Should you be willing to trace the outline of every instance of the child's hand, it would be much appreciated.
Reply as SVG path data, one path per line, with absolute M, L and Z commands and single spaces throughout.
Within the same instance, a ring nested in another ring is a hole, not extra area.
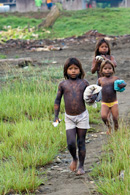
M 121 92 L 123 92 L 125 90 L 126 84 L 124 80 L 116 80 L 114 83 L 114 90 Z
M 104 60 L 103 56 L 96 56 L 95 58 L 96 62 L 102 62 Z
M 57 117 L 56 116 L 53 123 L 52 123 L 54 127 L 57 127 L 58 125 L 61 121 L 62 120 Z
M 97 94 L 93 94 L 95 95 L 91 95 L 89 96 L 90 100 L 90 103 L 94 103 L 97 97 Z
M 101 55 L 104 60 L 108 60 L 107 59 L 105 55 Z
M 55 117 L 54 120 L 54 122 L 59 122 L 59 118 L 57 117 Z
M 121 83 L 123 84 L 118 84 L 118 87 L 121 88 L 126 87 L 126 83 Z

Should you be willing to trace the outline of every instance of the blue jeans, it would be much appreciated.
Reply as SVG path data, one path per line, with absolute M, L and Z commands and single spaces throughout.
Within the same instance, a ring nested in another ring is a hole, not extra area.
M 51 9 L 52 5 L 52 3 L 47 3 L 48 10 L 49 9 Z

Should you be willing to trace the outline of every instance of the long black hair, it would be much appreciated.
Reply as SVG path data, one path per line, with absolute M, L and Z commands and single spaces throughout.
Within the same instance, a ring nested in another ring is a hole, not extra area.
M 80 73 L 78 77 L 82 79 L 84 78 L 85 74 L 84 70 L 83 70 L 81 62 L 76 58 L 74 57 L 75 58 L 71 58 L 67 59 L 67 60 L 64 65 L 64 77 L 65 79 L 69 79 L 67 72 L 67 70 L 69 67 L 70 66 L 74 64 L 75 65 L 80 69 Z
M 106 43 L 108 47 L 108 50 L 107 55 L 110 55 L 111 53 L 110 46 L 108 42 L 108 41 L 103 38 L 101 39 L 99 39 L 96 45 L 95 52 L 95 57 L 99 55 L 101 55 L 99 51 L 99 47 L 104 43 Z

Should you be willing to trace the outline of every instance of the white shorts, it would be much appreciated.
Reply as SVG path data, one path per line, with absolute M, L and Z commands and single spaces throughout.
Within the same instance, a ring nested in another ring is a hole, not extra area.
M 88 129 L 90 128 L 89 123 L 89 114 L 87 110 L 84 111 L 84 112 L 79 115 L 74 116 L 68 115 L 65 113 L 65 120 L 66 130 L 70 129 L 74 129 L 76 127 L 82 129 Z

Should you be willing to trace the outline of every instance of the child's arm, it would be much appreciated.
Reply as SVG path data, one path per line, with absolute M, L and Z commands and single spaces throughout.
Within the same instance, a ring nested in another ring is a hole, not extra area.
M 91 72 L 93 74 L 98 70 L 98 66 L 99 62 L 102 62 L 99 60 L 97 60 L 94 58 L 92 63 Z
M 114 67 L 117 67 L 117 63 L 114 57 L 115 56 L 110 56 L 110 61 L 113 63 Z M 102 56 L 104 59 L 105 60 L 109 59 L 103 55 Z
M 54 105 L 54 116 L 55 114 L 54 122 L 58 120 L 59 121 L 58 115 L 59 117 L 60 106 L 61 100 L 63 93 L 62 84 L 59 84 L 58 90 Z
M 114 66 L 117 67 L 117 63 L 114 57 L 115 56 L 111 56 L 111 60 Z
M 100 77 L 97 81 L 97 85 L 101 86 L 101 79 Z

